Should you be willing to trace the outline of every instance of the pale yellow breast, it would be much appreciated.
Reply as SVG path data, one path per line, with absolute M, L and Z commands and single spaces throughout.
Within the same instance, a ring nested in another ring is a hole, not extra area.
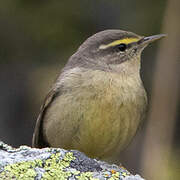
M 135 134 L 145 108 L 146 100 L 146 95 L 139 76 L 122 76 L 113 73 L 100 71 L 90 71 L 83 74 L 80 79 L 75 74 L 67 79 L 68 86 L 71 86 L 72 90 L 56 98 L 47 112 L 45 118 L 45 130 L 47 139 L 50 144 L 55 147 L 60 147 L 72 149 L 77 149 L 84 152 L 89 156 L 103 158 L 107 156 L 111 153 L 123 149 L 129 142 Z

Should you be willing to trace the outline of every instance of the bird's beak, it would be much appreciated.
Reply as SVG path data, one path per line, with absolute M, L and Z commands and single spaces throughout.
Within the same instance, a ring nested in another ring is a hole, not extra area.
M 158 34 L 160 35 L 156 35 L 145 37 L 144 37 L 137 42 L 139 44 L 137 45 L 144 46 L 145 46 L 155 41 L 167 36 L 166 34 Z

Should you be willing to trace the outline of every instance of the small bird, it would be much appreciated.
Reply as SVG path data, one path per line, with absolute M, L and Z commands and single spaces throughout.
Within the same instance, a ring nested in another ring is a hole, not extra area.
M 165 36 L 164 34 L 157 35 L 146 37 L 138 35 L 134 33 L 120 30 L 104 30 L 88 38 L 69 59 L 67 63 L 48 94 L 41 109 L 36 125 L 33 137 L 33 147 L 41 148 L 46 147 L 57 147 L 67 149 L 74 149 L 83 152 L 88 156 L 92 158 L 97 158 L 109 162 L 115 162 L 119 157 L 119 152 L 125 148 L 136 134 L 137 130 L 145 115 L 147 104 L 147 99 L 146 92 L 143 86 L 140 75 L 141 53 L 148 44 Z

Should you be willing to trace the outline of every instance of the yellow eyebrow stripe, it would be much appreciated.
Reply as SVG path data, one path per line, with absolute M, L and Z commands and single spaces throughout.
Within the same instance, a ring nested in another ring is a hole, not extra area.
M 136 42 L 140 39 L 138 38 L 125 38 L 123 39 L 114 41 L 106 45 L 100 45 L 99 49 L 100 48 L 101 49 L 105 49 L 109 47 L 115 46 L 124 43 L 122 44 L 127 44 L 131 43 Z

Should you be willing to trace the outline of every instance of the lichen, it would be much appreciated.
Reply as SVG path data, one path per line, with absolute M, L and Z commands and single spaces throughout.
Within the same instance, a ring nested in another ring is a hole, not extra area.
M 101 179 L 101 180 L 105 179 L 114 180 L 122 180 L 126 177 L 130 177 L 132 175 L 124 168 L 122 168 L 115 165 L 108 165 L 107 163 L 91 159 L 86 156 L 82 153 L 78 151 L 72 150 L 74 151 L 69 151 L 58 148 L 51 148 L 37 149 L 24 146 L 16 149 L 9 146 L 5 144 L 0 142 L 0 179 L 26 180 L 41 180 L 39 179 L 46 180 L 56 179 L 63 180 L 67 179 L 82 180 L 97 180 Z M 136 179 L 143 180 L 139 177 L 136 177 Z M 136 176 L 132 176 L 132 178 Z
M 92 178 L 92 173 L 90 172 L 86 172 L 82 173 L 78 176 L 75 177 L 79 180 L 89 180 L 91 177 L 91 180 L 95 180 L 95 178 Z
M 52 179 L 53 176 L 53 179 L 62 179 L 63 176 L 63 179 L 66 179 L 71 176 L 71 172 L 65 170 L 65 168 L 67 168 L 70 164 L 71 160 L 73 160 L 74 159 L 73 154 L 74 153 L 68 152 L 63 159 L 59 161 L 60 153 L 54 154 L 53 154 L 51 158 L 46 161 L 45 164 L 44 168 L 45 172 L 42 177 L 42 179 Z
M 36 175 L 36 173 L 34 169 L 35 165 L 35 162 L 31 161 L 27 162 L 21 162 L 5 166 L 4 169 L 5 173 L 6 171 L 6 176 L 8 175 L 9 178 L 23 179 L 22 180 L 29 178 L 29 179 L 33 179 Z
M 36 167 L 39 168 L 44 168 L 42 169 L 46 172 L 42 174 L 42 179 L 58 178 L 58 179 L 62 177 L 65 178 L 66 178 L 72 175 L 70 174 L 72 173 L 65 171 L 65 168 L 69 166 L 72 159 L 73 160 L 74 159 L 73 154 L 74 153 L 68 152 L 67 152 L 62 160 L 59 160 L 60 154 L 61 153 L 56 153 L 51 155 L 48 159 L 44 160 L 36 159 L 38 160 L 30 161 L 20 162 L 8 165 L 4 167 L 4 171 L 0 173 L 0 177 L 4 177 L 7 176 L 10 178 L 23 179 L 21 180 L 29 179 L 33 179 L 36 177 L 37 173 L 35 169 Z

